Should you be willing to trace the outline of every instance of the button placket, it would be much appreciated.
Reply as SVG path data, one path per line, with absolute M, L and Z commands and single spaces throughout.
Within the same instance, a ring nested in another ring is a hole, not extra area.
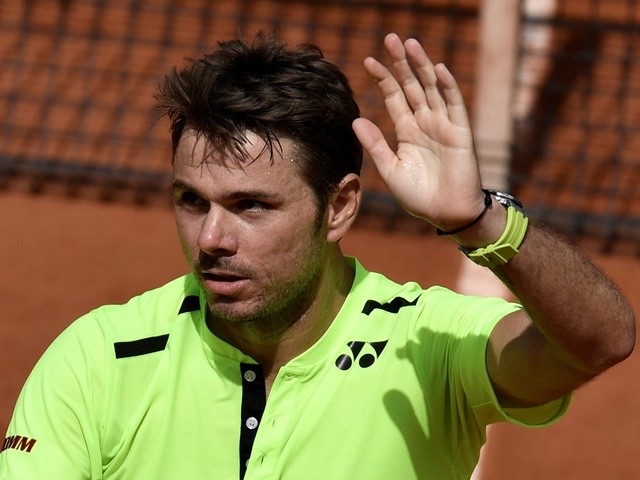
M 246 421 L 245 423 L 246 427 L 252 430 L 256 429 L 258 427 L 259 423 L 258 419 L 257 419 L 254 417 L 249 417 Z
M 240 363 L 242 386 L 241 424 L 242 426 L 239 446 L 241 475 L 242 479 L 248 467 L 251 463 L 250 458 L 252 454 L 256 454 L 254 447 L 254 443 L 266 404 L 266 392 L 264 376 L 260 365 Z
M 301 386 L 309 371 L 299 368 L 284 367 L 280 371 L 271 389 L 268 404 L 260 421 L 259 431 L 252 455 L 252 473 L 260 478 L 274 478 L 273 473 L 276 469 L 282 453 L 296 423 L 293 419 L 296 417 L 295 411 L 299 408 L 298 401 Z

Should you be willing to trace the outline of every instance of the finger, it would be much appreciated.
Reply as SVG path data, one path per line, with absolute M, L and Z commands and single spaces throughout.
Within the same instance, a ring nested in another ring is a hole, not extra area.
M 374 123 L 364 118 L 357 118 L 352 124 L 353 129 L 364 149 L 373 160 L 382 178 L 386 181 L 397 159 L 395 152 L 390 148 L 381 131 Z
M 408 115 L 414 115 L 408 103 L 404 92 L 394 77 L 387 68 L 378 61 L 371 57 L 367 57 L 364 61 L 364 66 L 366 71 L 375 81 L 379 92 L 383 99 L 388 113 L 394 125 L 398 123 L 404 117 Z
M 399 81 L 405 94 L 408 103 L 415 112 L 429 107 L 425 93 L 425 89 L 415 74 L 408 61 L 404 45 L 397 34 L 391 33 L 385 37 L 384 43 L 397 75 Z M 434 85 L 436 80 L 434 72 L 432 75 L 432 81 Z
M 418 76 L 420 82 L 424 89 L 429 108 L 433 110 L 442 111 L 446 109 L 446 104 L 438 87 L 434 64 L 433 64 L 421 45 L 416 39 L 410 38 L 405 41 L 405 48 L 410 64 L 413 68 Z
M 467 111 L 462 94 L 454 77 L 445 65 L 441 63 L 435 66 L 435 72 L 438 80 L 442 88 L 443 94 L 446 101 L 448 118 L 455 125 L 463 127 L 469 127 L 470 123 Z

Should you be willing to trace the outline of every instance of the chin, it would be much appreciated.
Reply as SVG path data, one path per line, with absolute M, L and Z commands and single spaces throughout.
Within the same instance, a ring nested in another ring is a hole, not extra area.
M 208 307 L 211 318 L 233 323 L 249 323 L 259 320 L 262 316 L 262 309 L 254 305 L 244 305 L 237 300 L 226 298 L 216 298 L 215 301 L 207 301 Z

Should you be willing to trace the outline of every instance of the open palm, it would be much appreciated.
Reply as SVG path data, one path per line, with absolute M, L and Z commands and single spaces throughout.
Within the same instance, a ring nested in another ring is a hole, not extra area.
M 361 118 L 354 122 L 353 128 L 364 148 L 370 155 L 385 182 L 403 207 L 410 213 L 444 229 L 449 229 L 466 223 L 482 210 L 484 200 L 467 112 L 460 91 L 454 78 L 443 64 L 433 65 L 421 45 L 413 39 L 402 42 L 396 34 L 389 34 L 385 39 L 385 46 L 393 63 L 395 76 L 376 59 L 369 57 L 364 61 L 365 69 L 375 81 L 394 126 L 397 139 L 397 152 L 391 149 L 379 128 L 367 119 Z

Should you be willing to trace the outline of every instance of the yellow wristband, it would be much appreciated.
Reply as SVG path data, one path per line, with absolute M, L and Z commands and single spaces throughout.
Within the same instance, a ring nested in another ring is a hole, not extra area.
M 507 208 L 507 223 L 504 231 L 501 237 L 495 242 L 485 247 L 473 249 L 460 246 L 460 249 L 467 257 L 477 264 L 486 267 L 492 267 L 502 265 L 506 263 L 516 255 L 524 239 L 528 225 L 528 219 L 522 210 L 510 205 Z

